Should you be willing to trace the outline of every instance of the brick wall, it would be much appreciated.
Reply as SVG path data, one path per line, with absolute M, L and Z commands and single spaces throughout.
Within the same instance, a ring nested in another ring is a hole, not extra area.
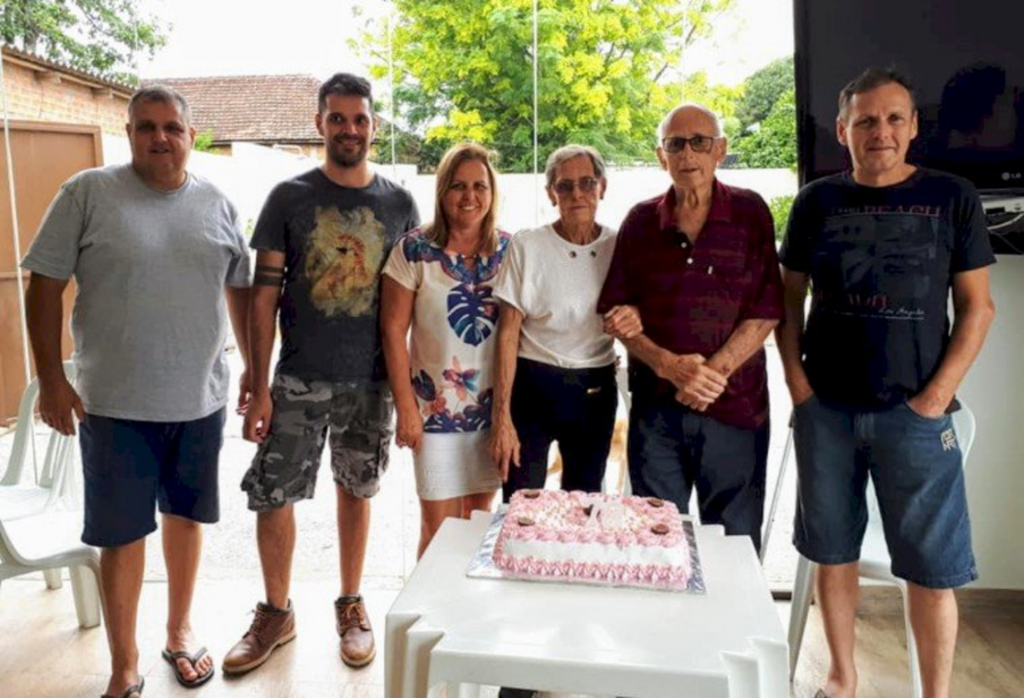
M 116 92 L 112 96 L 108 90 L 92 88 L 64 76 L 59 82 L 51 77 L 58 74 L 53 73 L 39 77 L 32 68 L 12 61 L 5 56 L 3 67 L 4 86 L 8 112 L 11 119 L 18 119 L 99 126 L 104 133 L 124 135 L 129 96 Z

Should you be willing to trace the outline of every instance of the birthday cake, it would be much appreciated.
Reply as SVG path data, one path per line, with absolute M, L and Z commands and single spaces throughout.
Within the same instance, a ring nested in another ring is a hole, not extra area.
M 546 490 L 522 490 L 513 495 L 495 545 L 493 557 L 495 565 L 510 577 L 560 580 L 673 589 L 686 589 L 691 571 L 690 550 L 677 506 L 661 499 Z

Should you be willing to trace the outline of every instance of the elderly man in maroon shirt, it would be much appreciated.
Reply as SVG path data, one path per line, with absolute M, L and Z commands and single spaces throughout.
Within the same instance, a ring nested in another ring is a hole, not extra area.
M 768 398 L 763 342 L 782 316 L 781 283 L 770 210 L 758 194 L 722 184 L 715 177 L 716 166 L 724 160 L 727 145 L 715 115 L 701 106 L 683 105 L 670 112 L 659 128 L 658 160 L 672 178 L 672 187 L 663 195 L 636 205 L 623 222 L 597 311 L 627 304 L 638 306 L 645 334 L 624 342 L 630 354 L 630 389 L 633 394 L 627 454 L 634 493 L 668 499 L 686 513 L 692 490 L 696 485 L 701 522 L 723 524 L 728 534 L 749 535 L 758 550 L 763 511 L 768 440 Z

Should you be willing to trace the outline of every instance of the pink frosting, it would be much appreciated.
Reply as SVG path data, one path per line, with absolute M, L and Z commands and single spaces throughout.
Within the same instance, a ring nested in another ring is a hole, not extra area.
M 688 573 L 684 568 L 664 565 L 638 565 L 543 561 L 532 558 L 510 559 L 506 557 L 499 566 L 513 576 L 532 577 L 553 577 L 650 586 L 673 589 L 685 589 L 688 582 Z M 499 562 L 497 553 L 494 561 Z
M 552 577 L 609 583 L 679 589 L 688 586 L 689 564 L 679 566 L 626 563 L 615 564 L 580 561 L 546 561 L 530 557 L 516 558 L 505 553 L 505 542 L 509 540 L 555 542 L 568 544 L 591 543 L 622 548 L 637 547 L 674 547 L 687 545 L 678 509 L 670 502 L 662 502 L 662 506 L 652 506 L 646 498 L 543 490 L 533 499 L 520 492 L 513 495 L 506 519 L 495 546 L 494 559 L 497 566 L 512 577 Z M 601 504 L 607 507 L 622 507 L 620 515 L 596 516 L 592 517 L 584 512 L 585 507 Z M 531 519 L 534 525 L 522 526 L 517 522 L 524 517 Z M 663 534 L 655 533 L 653 529 L 660 524 L 669 532 Z M 609 523 L 617 520 L 622 524 L 612 529 Z
M 683 532 L 679 513 L 673 503 L 665 501 L 660 507 L 652 506 L 647 499 L 638 497 L 618 497 L 610 495 L 541 490 L 535 498 L 528 498 L 520 491 L 513 496 L 508 515 L 509 524 L 502 530 L 502 535 L 515 539 L 528 540 L 536 539 L 546 541 L 557 540 L 568 543 L 597 541 L 605 545 L 617 544 L 628 548 L 634 545 L 674 547 L 683 542 Z M 610 517 L 606 515 L 592 517 L 584 513 L 584 507 L 600 504 L 623 507 L 623 527 L 610 529 L 607 523 Z M 669 530 L 665 535 L 653 534 L 652 528 L 661 524 Z M 516 523 L 522 517 L 531 519 L 535 526 L 521 526 Z M 592 531 L 598 532 L 592 537 Z

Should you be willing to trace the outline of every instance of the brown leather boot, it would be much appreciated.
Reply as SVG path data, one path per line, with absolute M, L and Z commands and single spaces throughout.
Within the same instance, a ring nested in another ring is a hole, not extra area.
M 287 608 L 282 610 L 261 602 L 257 604 L 253 621 L 250 628 L 239 642 L 228 652 L 223 661 L 222 669 L 225 674 L 239 674 L 247 672 L 258 667 L 268 660 L 275 649 L 293 640 L 296 636 L 294 613 L 290 599 Z
M 341 659 L 346 665 L 356 668 L 366 666 L 375 658 L 375 644 L 372 631 L 363 600 L 361 596 L 354 597 L 341 597 L 336 600 L 335 605 L 337 624 L 337 631 L 341 639 Z

